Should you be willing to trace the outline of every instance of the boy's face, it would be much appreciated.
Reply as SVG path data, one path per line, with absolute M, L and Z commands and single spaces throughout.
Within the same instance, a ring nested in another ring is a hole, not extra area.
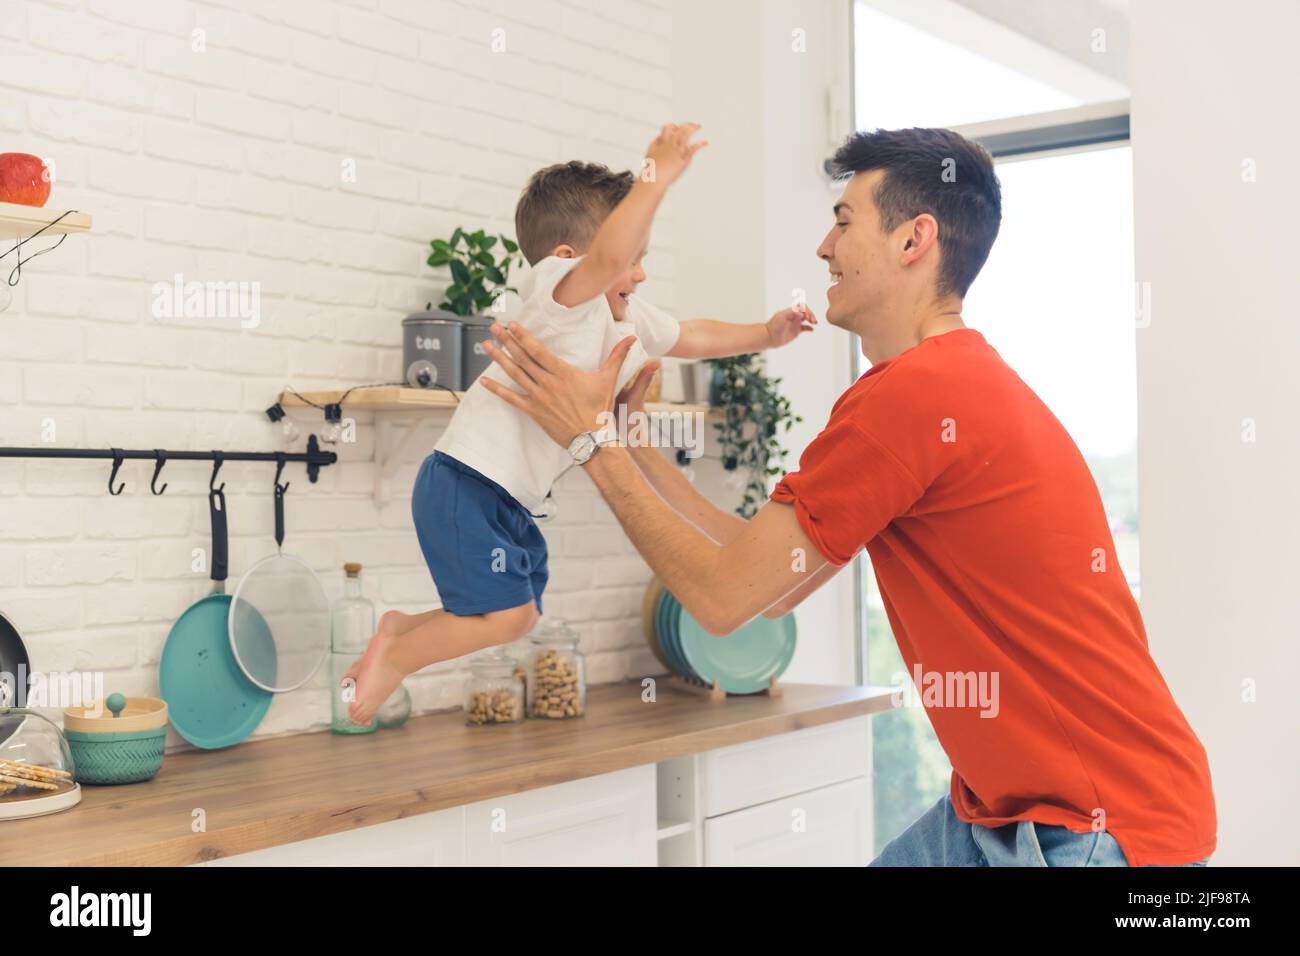
M 648 246 L 643 248 L 628 270 L 607 289 L 605 296 L 615 321 L 624 321 L 628 304 L 628 298 L 647 277 L 642 265 L 643 260 L 648 253 Z M 585 248 L 580 250 L 568 244 L 562 244 L 554 249 L 551 254 L 563 258 L 573 258 L 587 253 Z
M 606 298 L 615 321 L 624 321 L 628 305 L 628 297 L 635 292 L 640 283 L 646 281 L 646 274 L 642 265 L 642 261 L 646 253 L 644 249 L 637 257 L 628 271 L 612 286 L 606 292 Z

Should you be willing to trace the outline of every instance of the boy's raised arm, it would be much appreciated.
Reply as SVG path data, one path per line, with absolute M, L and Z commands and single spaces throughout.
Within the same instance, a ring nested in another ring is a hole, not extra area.
M 555 286 L 554 299 L 560 305 L 570 307 L 586 302 L 602 294 L 629 270 L 645 246 L 654 215 L 667 189 L 685 170 L 696 152 L 707 145 L 707 141 L 689 142 L 700 126 L 696 123 L 665 126 L 647 150 L 647 167 L 627 195 L 603 222 L 582 260 Z
M 687 359 L 718 358 L 755 352 L 788 344 L 801 333 L 809 331 L 816 325 L 817 319 L 806 306 L 797 306 L 778 311 L 765 323 L 735 323 L 709 319 L 697 319 L 682 321 L 678 340 L 667 354 L 672 357 Z

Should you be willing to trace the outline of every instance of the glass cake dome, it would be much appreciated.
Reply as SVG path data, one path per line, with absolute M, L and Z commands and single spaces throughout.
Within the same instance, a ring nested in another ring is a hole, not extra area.
M 0 707 L 0 820 L 34 816 L 59 811 L 75 805 L 80 801 L 81 789 L 75 780 L 73 759 L 66 739 L 55 723 L 33 709 Z

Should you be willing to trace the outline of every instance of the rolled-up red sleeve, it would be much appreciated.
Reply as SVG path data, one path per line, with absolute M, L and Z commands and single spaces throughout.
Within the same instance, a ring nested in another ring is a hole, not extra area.
M 797 471 L 787 474 L 775 487 L 770 500 L 794 505 L 799 524 L 824 557 L 833 564 L 842 566 L 894 519 L 907 511 L 923 494 L 923 486 L 889 450 L 848 419 L 831 423 L 804 451 Z

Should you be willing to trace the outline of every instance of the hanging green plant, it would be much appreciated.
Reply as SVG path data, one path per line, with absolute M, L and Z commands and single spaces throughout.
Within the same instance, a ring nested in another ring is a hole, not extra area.
M 735 511 L 744 518 L 751 518 L 767 498 L 769 479 L 782 473 L 782 464 L 788 452 L 781 444 L 780 436 L 791 429 L 794 423 L 804 420 L 793 412 L 790 403 L 778 390 L 781 379 L 767 376 L 760 363 L 760 355 L 752 354 L 709 360 L 714 369 L 714 382 L 717 392 L 715 402 L 721 407 L 722 421 L 715 424 L 724 470 L 739 474 L 744 482 L 744 498 Z
M 449 267 L 452 282 L 445 291 L 439 308 L 464 316 L 485 312 L 504 291 L 515 291 L 508 283 L 510 268 L 521 261 L 518 245 L 504 235 L 490 236 L 481 229 L 470 233 L 458 226 L 448 240 L 435 239 L 431 242 L 432 252 L 427 261 L 429 267 Z M 500 240 L 504 252 L 499 261 L 491 251 Z

